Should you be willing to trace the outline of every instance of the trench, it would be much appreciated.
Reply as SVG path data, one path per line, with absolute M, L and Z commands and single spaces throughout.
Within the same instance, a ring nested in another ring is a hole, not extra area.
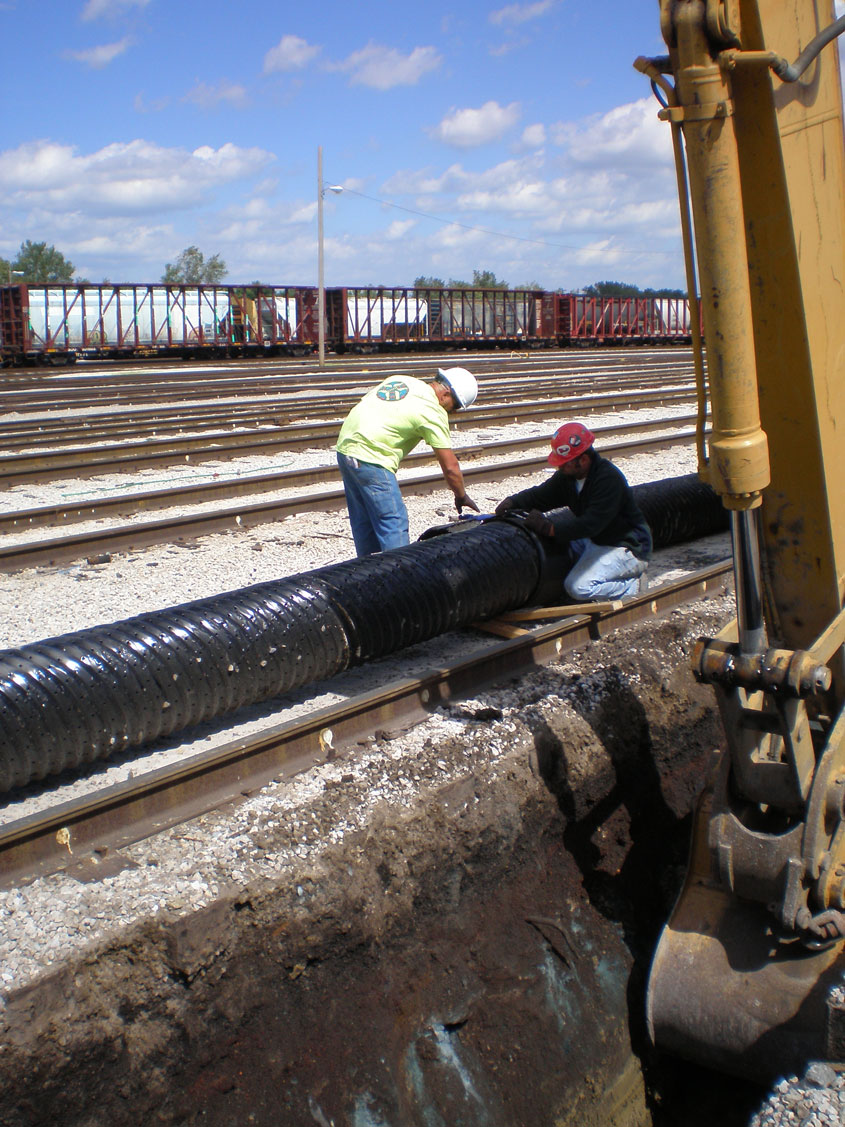
M 17 1032 L 0 1055 L 0 1121 L 11 1126 L 121 1127 L 140 1123 L 327 1127 L 701 1127 L 705 1124 L 744 1127 L 765 1092 L 654 1053 L 645 1038 L 644 989 L 651 953 L 683 878 L 693 805 L 711 765 L 721 732 L 710 691 L 692 681 L 688 656 L 698 634 L 716 630 L 732 610 L 724 597 L 615 634 L 554 665 L 451 709 L 466 722 L 463 735 L 409 754 L 423 778 L 432 763 L 464 764 L 449 782 L 422 786 L 412 808 L 385 804 L 365 828 L 304 861 L 292 878 L 230 889 L 204 911 L 153 920 L 9 1000 L 4 1020 Z M 360 796 L 344 792 L 343 777 L 312 809 L 324 836 Z M 384 779 L 398 767 L 384 736 Z

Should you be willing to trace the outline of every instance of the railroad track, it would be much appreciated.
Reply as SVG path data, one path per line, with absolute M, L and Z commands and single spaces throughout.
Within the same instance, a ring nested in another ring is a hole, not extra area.
M 0 545 L 0 572 L 10 572 L 29 567 L 59 564 L 119 551 L 134 551 L 152 545 L 185 540 L 217 532 L 246 528 L 283 519 L 300 510 L 331 511 L 346 505 L 342 487 L 262 501 L 250 501 L 235 507 L 187 514 L 10 545 Z M 215 500 L 222 496 L 256 494 L 256 477 L 228 483 L 229 493 L 215 493 L 216 483 L 129 497 L 111 498 L 69 506 L 54 506 L 8 514 L 0 519 L 0 532 L 61 524 L 65 512 L 74 520 L 92 519 L 171 504 Z M 645 430 L 666 429 L 666 421 L 594 429 L 604 453 L 613 456 L 694 443 L 695 429 L 678 430 L 664 436 L 628 437 L 612 443 L 603 440 L 613 434 L 641 435 Z M 471 490 L 472 482 L 488 482 L 545 469 L 548 461 L 544 455 L 479 466 L 463 465 L 463 475 Z M 272 491 L 339 478 L 335 465 L 271 475 L 258 475 L 262 488 Z M 403 494 L 428 493 L 441 482 L 439 470 L 423 474 L 403 476 L 398 480 Z M 486 444 L 468 448 L 470 456 L 480 457 L 533 445 L 546 445 L 545 438 Z M 402 463 L 406 468 L 434 461 L 431 454 L 412 455 Z M 466 457 L 464 449 L 457 449 L 462 459 Z
M 110 852 L 236 800 L 275 779 L 289 776 L 342 754 L 353 754 L 356 741 L 376 728 L 399 729 L 421 721 L 440 704 L 554 660 L 564 652 L 616 628 L 666 613 L 672 608 L 714 592 L 727 590 L 731 577 L 731 561 L 725 561 L 654 589 L 612 611 L 593 615 L 579 615 L 538 625 L 517 638 L 484 642 L 470 657 L 400 680 L 311 713 L 304 718 L 271 725 L 257 735 L 237 739 L 124 782 L 22 818 L 7 820 L 0 828 L 0 886 L 8 887 L 68 868 L 89 879 L 104 870 Z
M 469 364 L 484 382 L 546 375 L 556 379 L 600 374 L 602 378 L 629 378 L 634 369 L 668 375 L 677 370 L 691 371 L 691 350 L 672 348 L 593 353 L 580 350 L 523 354 L 482 353 L 368 358 L 364 363 L 351 357 L 334 360 L 327 370 L 313 371 L 313 361 L 297 361 L 195 365 L 186 362 L 166 369 L 159 365 L 150 373 L 133 364 L 90 373 L 21 375 L 0 374 L 0 409 L 31 413 L 38 410 L 102 405 L 104 400 L 123 403 L 207 398 L 227 394 L 239 397 L 261 390 L 281 393 L 354 384 L 367 387 L 398 368 L 411 374 L 430 375 L 437 366 Z
M 0 454 L 0 487 L 10 488 L 17 485 L 54 480 L 63 477 L 81 478 L 185 463 L 198 464 L 206 460 L 223 461 L 251 455 L 263 455 L 331 445 L 337 437 L 342 421 L 342 414 L 326 420 L 292 423 L 280 420 L 277 426 L 256 431 L 231 431 L 172 439 L 149 439 L 94 446 L 90 445 L 22 454 Z M 566 395 L 567 408 L 582 414 L 615 411 L 643 407 L 684 405 L 695 401 L 693 388 L 672 386 L 664 389 L 604 394 Z M 452 418 L 451 425 L 457 430 L 553 418 L 560 414 L 561 399 L 541 400 L 534 399 L 486 406 Z
M 56 413 L 3 423 L 4 450 L 56 449 L 77 444 L 83 439 L 88 446 L 123 439 L 241 428 L 291 425 L 294 413 L 298 424 L 308 420 L 340 419 L 366 388 L 361 386 L 353 393 L 340 391 L 330 396 L 307 396 L 295 401 L 287 394 L 211 403 L 166 404 L 148 408 L 119 408 L 114 411 L 71 415 Z M 674 370 L 671 381 L 649 379 L 646 374 L 622 387 L 619 380 L 604 391 L 604 396 L 632 397 L 638 394 L 694 395 L 691 371 Z M 532 403 L 545 398 L 558 403 L 562 395 L 567 399 L 595 396 L 606 381 L 593 377 L 586 380 L 544 381 L 531 384 Z M 516 407 L 525 396 L 526 383 L 522 380 L 512 387 L 485 387 L 485 400 L 468 414 L 467 418 L 477 418 L 480 412 L 497 410 L 490 397 L 503 397 L 500 409 Z

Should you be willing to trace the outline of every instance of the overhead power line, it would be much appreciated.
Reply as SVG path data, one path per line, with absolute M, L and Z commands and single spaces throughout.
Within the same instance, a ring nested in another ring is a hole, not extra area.
M 481 227 L 408 207 L 389 201 L 383 200 L 344 186 L 342 190 L 344 194 L 351 194 L 386 207 L 397 209 L 409 214 L 433 220 L 444 224 L 501 238 L 557 249 L 580 251 L 589 249 L 583 246 L 556 243 L 503 232 Z M 678 252 L 630 248 L 623 246 L 617 248 L 633 254 L 656 255 L 676 257 Z

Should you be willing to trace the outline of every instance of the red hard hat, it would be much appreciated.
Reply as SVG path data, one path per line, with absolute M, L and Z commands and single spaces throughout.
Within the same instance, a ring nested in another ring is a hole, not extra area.
M 596 437 L 581 423 L 563 423 L 554 433 L 551 440 L 552 451 L 548 456 L 548 464 L 558 467 L 580 456 L 592 447 Z

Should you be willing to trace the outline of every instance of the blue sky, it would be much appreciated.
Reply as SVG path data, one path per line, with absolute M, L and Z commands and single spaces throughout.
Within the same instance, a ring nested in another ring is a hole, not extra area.
M 617 279 L 649 286 L 684 286 L 670 140 L 646 80 L 631 67 L 637 54 L 662 54 L 657 0 L 531 0 L 515 3 L 407 4 L 326 0 L 310 5 L 261 0 L 0 0 L 4 118 L 0 147 L 0 255 L 11 259 L 25 238 L 54 244 L 89 281 L 157 282 L 168 263 L 190 244 L 227 261 L 227 281 L 309 285 L 317 281 L 317 149 L 323 146 L 324 182 L 346 188 L 324 198 L 326 285 L 411 285 L 418 275 L 470 280 L 474 269 L 490 270 L 509 284 L 574 289 L 597 280 Z

